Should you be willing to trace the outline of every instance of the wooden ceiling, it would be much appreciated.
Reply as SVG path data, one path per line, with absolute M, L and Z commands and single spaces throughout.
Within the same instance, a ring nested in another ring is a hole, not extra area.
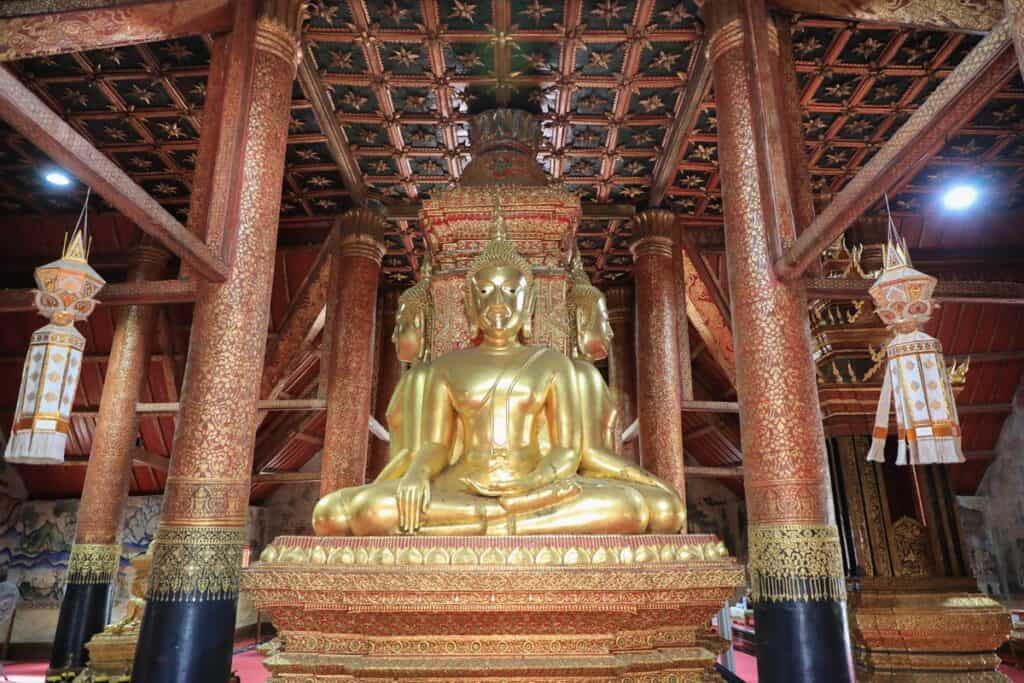
M 700 76 L 701 24 L 690 0 L 492 0 L 394 0 L 369 4 L 354 0 L 316 1 L 305 35 L 312 81 L 295 80 L 270 331 L 277 333 L 297 299 L 333 216 L 353 205 L 351 190 L 331 151 L 331 132 L 337 132 L 356 160 L 371 200 L 404 217 L 391 221 L 381 285 L 405 285 L 415 280 L 424 245 L 414 206 L 457 180 L 469 159 L 468 116 L 498 103 L 529 108 L 543 118 L 544 141 L 538 157 L 552 177 L 580 196 L 586 206 L 646 207 L 660 160 L 668 148 L 679 156 L 662 204 L 681 214 L 724 302 L 728 300 L 727 271 L 721 252 L 721 201 L 714 92 L 698 92 L 695 120 L 677 149 L 670 146 L 674 122 L 691 103 L 683 102 L 688 82 Z M 211 43 L 208 36 L 188 36 L 160 42 L 23 60 L 10 65 L 20 79 L 184 223 L 187 214 L 206 92 Z M 979 40 L 970 34 L 800 16 L 791 37 L 811 183 L 820 205 L 841 190 Z M 955 261 L 971 248 L 1003 249 L 1003 274 L 1013 280 L 1013 255 L 1024 249 L 1013 213 L 1024 198 L 1024 85 L 1017 76 L 1000 87 L 967 126 L 949 138 L 940 153 L 892 196 L 893 211 L 904 220 L 913 248 L 933 250 L 936 262 L 952 258 L 942 277 L 965 279 L 986 268 Z M 0 122 L 0 208 L 8 218 L 8 249 L 0 259 L 0 287 L 31 287 L 31 268 L 51 257 L 81 200 L 83 187 L 53 188 L 41 179 L 51 162 L 22 137 Z M 977 353 L 992 349 L 1024 350 L 1018 307 L 963 305 L 945 309 L 936 329 L 951 353 Z M 270 470 L 295 470 L 317 451 L 322 418 L 272 413 L 258 435 L 257 460 Z M 584 219 L 576 243 L 595 282 L 611 283 L 632 277 L 626 219 Z M 164 343 L 151 368 L 148 400 L 175 400 L 188 341 L 189 305 L 166 306 Z M 686 415 L 687 449 L 704 465 L 735 465 L 741 463 L 736 417 Z M 137 231 L 99 200 L 94 260 L 111 282 L 121 279 Z M 13 406 L 22 354 L 38 318 L 11 314 L 0 338 L 0 372 L 9 377 L 0 406 Z M 982 184 L 990 217 L 946 219 L 935 209 L 940 190 L 961 176 Z M 76 406 L 85 411 L 97 407 L 112 321 L 103 307 L 85 327 L 96 375 L 83 380 Z M 78 494 L 83 467 L 70 466 L 66 476 L 38 468 L 23 468 L 32 495 L 59 497 Z M 731 398 L 729 382 L 706 352 L 695 359 L 699 390 L 707 398 Z M 144 417 L 141 445 L 154 454 L 169 456 L 173 418 Z M 285 395 L 303 397 L 315 389 L 317 360 L 312 354 L 294 368 Z M 964 400 L 988 403 L 1010 400 L 1003 382 L 988 389 L 991 365 L 975 374 L 986 388 L 967 388 Z M 132 490 L 138 494 L 162 489 L 160 467 L 137 465 Z M 990 414 L 971 428 L 971 449 L 990 450 L 997 434 Z M 76 417 L 72 456 L 88 454 L 94 417 Z M 962 492 L 971 492 L 985 463 L 964 466 L 957 482 Z M 956 334 L 964 319 L 979 328 L 969 340 Z M 1000 370 L 1017 378 L 1021 369 L 1011 364 Z

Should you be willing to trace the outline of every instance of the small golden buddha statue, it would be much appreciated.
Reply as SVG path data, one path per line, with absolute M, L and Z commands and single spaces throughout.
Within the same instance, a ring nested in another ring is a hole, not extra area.
M 445 535 L 597 533 L 612 534 L 675 533 L 683 524 L 681 508 L 649 474 L 643 483 L 631 481 L 623 462 L 592 455 L 588 468 L 599 476 L 582 475 L 583 453 L 599 453 L 596 442 L 582 438 L 582 415 L 577 366 L 568 357 L 553 348 L 523 344 L 519 336 L 529 339 L 534 298 L 533 269 L 505 236 L 504 222 L 499 211 L 495 236 L 474 260 L 466 277 L 466 310 L 481 339 L 479 345 L 449 353 L 430 362 L 422 378 L 421 403 L 417 408 L 405 402 L 401 419 L 418 421 L 420 434 L 392 453 L 401 466 L 370 484 L 334 491 L 318 501 L 312 520 L 317 534 L 374 536 L 402 533 Z M 421 396 L 415 389 L 407 397 Z

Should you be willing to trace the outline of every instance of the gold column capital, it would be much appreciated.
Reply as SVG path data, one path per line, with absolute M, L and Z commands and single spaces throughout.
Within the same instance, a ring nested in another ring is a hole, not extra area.
M 707 0 L 701 8 L 701 15 L 706 27 L 705 35 L 708 54 L 712 62 L 726 52 L 743 45 L 746 31 L 743 24 L 744 10 L 742 3 L 738 0 Z M 774 22 L 769 19 L 766 28 L 769 48 L 775 53 L 779 53 L 778 33 Z
M 672 257 L 674 244 L 678 236 L 678 231 L 675 214 L 668 209 L 650 209 L 639 213 L 632 219 L 633 237 L 630 246 L 634 258 L 645 255 L 661 255 Z
M 133 249 L 132 256 L 133 265 L 142 273 L 142 279 L 151 280 L 159 279 L 160 274 L 166 266 L 171 256 L 170 252 L 150 239 L 144 239 Z
M 624 317 L 628 318 L 632 313 L 635 303 L 634 287 L 630 284 L 625 283 L 612 286 L 605 290 L 605 296 L 610 318 Z
M 309 3 L 302 0 L 259 0 L 255 38 L 257 49 L 272 53 L 297 67 L 302 58 L 301 43 L 301 33 L 304 20 L 309 17 Z
M 338 230 L 339 254 L 345 256 L 362 256 L 375 261 L 379 264 L 382 260 L 385 250 L 384 233 L 388 223 L 381 213 L 371 209 L 357 208 L 348 211 L 337 219 L 335 224 Z

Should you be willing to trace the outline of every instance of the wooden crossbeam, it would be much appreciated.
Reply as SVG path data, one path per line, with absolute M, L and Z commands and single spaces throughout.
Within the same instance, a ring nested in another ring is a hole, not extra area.
M 119 0 L 6 0 L 0 4 L 0 62 L 40 56 L 107 48 L 131 44 L 155 42 L 188 35 L 218 33 L 229 29 L 232 22 L 232 0 L 166 0 L 130 3 Z
M 830 244 L 887 193 L 909 181 L 946 143 L 951 135 L 969 122 L 975 115 L 1019 70 L 1007 22 L 1000 22 L 963 60 L 830 203 L 775 263 L 775 270 L 779 277 L 786 279 L 798 278 Z
M 708 91 L 711 80 L 711 63 L 707 56 L 704 40 L 699 40 L 693 48 L 696 54 L 693 65 L 687 76 L 686 86 L 681 99 L 682 104 L 674 119 L 662 151 L 653 170 L 651 187 L 648 197 L 648 206 L 653 207 L 659 206 L 673 183 L 688 139 L 699 117 L 702 102 Z
M 255 475 L 252 480 L 253 485 L 299 485 L 320 484 L 320 472 L 269 472 Z M 742 466 L 730 467 L 686 466 L 685 471 L 686 478 L 716 478 L 743 479 L 743 470 Z
M 731 478 L 742 479 L 744 475 L 743 466 L 727 467 L 719 467 L 699 466 L 687 465 L 684 470 L 686 478 Z
M 190 266 L 201 276 L 211 281 L 223 282 L 230 269 L 207 246 L 169 213 L 124 171 L 61 118 L 6 68 L 0 67 L 0 117 L 57 163 L 88 185 L 127 218 Z
M 196 294 L 196 281 L 180 280 L 167 280 L 165 281 L 148 281 L 124 283 L 113 283 L 105 285 L 96 297 L 101 305 L 112 305 L 186 303 L 194 301 Z M 0 313 L 36 311 L 33 305 L 34 290 L 24 289 L 2 289 L 0 293 Z
M 368 190 L 357 161 L 349 145 L 336 116 L 333 103 L 327 94 L 315 67 L 316 61 L 311 48 L 307 48 L 307 54 L 298 67 L 297 76 L 302 90 L 311 107 L 320 129 L 327 139 L 327 146 L 338 168 L 339 174 L 354 203 L 361 206 L 366 204 Z
M 981 304 L 986 303 L 1010 305 L 1024 305 L 1024 283 L 1011 282 L 961 281 L 939 280 L 934 293 L 935 300 L 953 303 L 970 303 Z M 874 281 L 863 279 L 831 278 L 813 278 L 806 281 L 807 294 L 809 298 L 841 300 L 856 300 L 869 298 L 868 290 Z
M 842 20 L 904 26 L 922 29 L 932 29 L 974 32 L 987 32 L 1003 17 L 1003 0 L 981 0 L 968 4 L 953 0 L 910 0 L 906 2 L 891 2 L 887 0 L 864 0 L 854 3 L 837 0 L 769 0 L 770 5 L 793 14 L 825 16 Z

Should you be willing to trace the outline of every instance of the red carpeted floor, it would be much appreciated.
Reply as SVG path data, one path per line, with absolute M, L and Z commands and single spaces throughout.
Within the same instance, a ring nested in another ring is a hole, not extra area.
M 236 653 L 233 659 L 233 668 L 240 676 L 243 683 L 265 683 L 270 673 L 262 666 L 262 658 L 249 643 L 236 647 Z M 44 662 L 8 663 L 4 669 L 11 683 L 43 683 L 46 666 Z M 736 651 L 734 661 L 737 675 L 747 683 L 756 683 L 757 677 L 755 657 Z M 1024 683 L 1024 671 L 1004 666 L 999 669 L 1012 683 Z

